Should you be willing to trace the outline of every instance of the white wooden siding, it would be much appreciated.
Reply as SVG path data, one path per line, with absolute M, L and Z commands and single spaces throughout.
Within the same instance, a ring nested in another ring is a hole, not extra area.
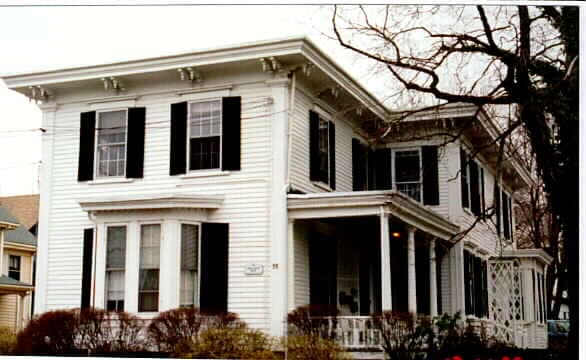
M 169 176 L 170 104 L 184 100 L 173 92 L 142 96 L 136 101 L 135 106 L 145 106 L 146 113 L 144 178 L 125 183 L 97 184 L 77 183 L 77 172 L 79 137 L 79 113 L 88 110 L 87 103 L 64 104 L 59 107 L 56 114 L 56 123 L 59 130 L 49 132 L 47 136 L 54 136 L 54 154 L 51 171 L 53 177 L 49 213 L 48 267 L 38 271 L 47 271 L 47 282 L 46 305 L 42 310 L 76 307 L 80 306 L 83 229 L 93 225 L 77 203 L 79 199 L 87 197 L 126 195 L 153 195 L 163 192 L 214 194 L 224 194 L 224 201 L 221 209 L 209 213 L 209 221 L 230 223 L 229 262 L 229 287 L 228 310 L 237 313 L 253 327 L 267 330 L 270 318 L 270 261 L 269 222 L 270 211 L 269 180 L 271 176 L 271 113 L 283 109 L 274 109 L 267 99 L 270 95 L 270 89 L 260 82 L 261 86 L 254 84 L 233 87 L 230 96 L 242 96 L 242 152 L 241 171 L 235 171 L 227 175 L 193 178 Z M 267 270 L 263 276 L 244 276 L 244 266 L 250 263 L 262 263 Z M 147 93 L 153 89 L 139 89 Z
M 294 265 L 295 279 L 295 297 L 294 301 L 295 307 L 306 305 L 310 303 L 310 294 L 309 251 L 309 240 L 307 231 L 305 227 L 299 224 L 297 224 L 294 229 L 294 259 L 295 267 Z

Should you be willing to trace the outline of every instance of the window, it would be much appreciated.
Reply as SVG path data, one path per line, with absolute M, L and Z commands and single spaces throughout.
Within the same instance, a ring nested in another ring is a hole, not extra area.
M 126 162 L 127 123 L 127 110 L 119 110 L 117 111 L 100 112 L 98 118 L 96 134 L 97 141 L 96 162 L 97 177 L 121 177 L 125 176 Z
M 482 216 L 485 211 L 485 201 L 484 178 L 484 169 L 462 149 L 460 149 L 461 173 L 461 187 L 462 207 L 470 209 L 475 216 Z
M 160 236 L 161 234 L 161 228 L 159 224 L 141 225 L 140 244 L 139 282 L 138 312 L 154 312 L 158 311 L 159 293 Z
M 108 311 L 124 311 L 124 306 L 125 271 L 126 241 L 126 226 L 108 226 L 107 231 L 106 278 L 106 306 Z
M 497 186 L 496 196 L 495 203 L 496 211 L 495 211 L 497 219 L 496 224 L 498 235 L 503 234 L 504 239 L 508 240 L 512 240 L 513 236 L 514 227 L 512 209 L 512 201 L 511 197 L 503 190 L 502 190 Z
M 488 301 L 487 278 L 487 262 L 479 257 L 474 255 L 468 251 L 464 249 L 464 271 L 465 293 L 465 310 L 467 315 L 474 315 L 480 318 L 488 316 Z
M 182 224 L 181 229 L 181 254 L 180 305 L 182 307 L 193 307 L 197 306 L 198 292 L 198 270 L 199 266 L 198 262 L 199 246 L 199 227 L 195 225 Z
M 421 201 L 422 187 L 421 155 L 419 149 L 414 150 L 406 150 L 394 151 L 394 159 L 393 163 L 395 164 L 394 170 L 395 172 L 393 178 L 395 182 L 395 188 L 399 191 L 418 201 Z
M 325 120 L 320 117 L 319 124 L 319 175 L 321 180 L 325 183 L 329 183 L 329 145 L 329 121 Z
M 214 169 L 219 169 L 221 166 L 221 160 L 220 151 L 221 147 L 222 105 L 220 100 L 191 103 L 189 105 L 189 170 Z
M 13 279 L 20 281 L 21 269 L 21 256 L 9 255 L 9 259 L 8 276 Z

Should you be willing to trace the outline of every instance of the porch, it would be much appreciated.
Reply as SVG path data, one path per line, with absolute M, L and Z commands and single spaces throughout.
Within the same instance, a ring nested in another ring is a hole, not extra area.
M 324 331 L 335 334 L 336 338 L 345 348 L 358 350 L 378 347 L 381 341 L 380 334 L 373 326 L 370 315 L 389 310 L 415 314 L 419 316 L 432 316 L 451 311 L 449 261 L 450 249 L 460 228 L 403 194 L 393 191 L 368 191 L 363 192 L 298 195 L 289 195 L 288 203 L 289 231 L 289 261 L 288 302 L 290 311 L 299 306 L 310 304 L 327 307 L 335 307 L 338 311 L 337 318 L 323 318 Z

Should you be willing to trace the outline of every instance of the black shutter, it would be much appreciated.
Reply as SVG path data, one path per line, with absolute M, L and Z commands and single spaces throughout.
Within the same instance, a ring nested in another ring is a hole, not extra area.
M 366 153 L 367 159 L 366 158 L 367 174 L 367 190 L 374 190 L 376 189 L 376 185 L 375 180 L 376 176 L 375 171 L 376 173 L 375 151 L 371 150 L 373 149 L 368 148 Z
M 500 237 L 501 232 L 500 228 L 501 220 L 501 201 L 500 196 L 501 198 L 501 192 L 500 188 L 497 184 L 495 187 L 495 198 L 493 202 L 494 203 L 496 218 L 496 227 L 497 233 Z
M 335 155 L 336 151 L 335 140 L 335 125 L 332 121 L 328 122 L 329 126 L 328 132 L 329 140 L 328 139 L 329 147 L 329 184 L 328 184 L 333 191 L 336 187 L 336 159 Z
M 95 110 L 90 112 L 85 112 L 80 114 L 80 128 L 79 147 L 78 170 L 78 181 L 87 181 L 93 179 L 94 159 L 95 130 L 96 118 L 96 114 Z
M 136 108 L 128 108 L 128 134 L 126 168 L 126 178 L 143 178 L 144 156 L 145 128 L 145 120 L 146 110 L 143 106 Z
M 229 225 L 220 223 L 203 223 L 201 237 L 201 274 L 200 310 L 208 312 L 227 312 L 228 288 L 228 259 L 229 237 Z
M 310 157 L 309 161 L 310 169 L 310 181 L 320 181 L 321 178 L 319 169 L 320 167 L 319 142 L 319 115 L 314 111 L 309 110 L 309 147 Z
M 367 189 L 366 178 L 367 177 L 366 172 L 367 166 L 366 161 L 366 147 L 362 145 L 358 139 L 354 138 L 352 140 L 352 167 L 353 187 L 353 191 L 362 191 Z
M 183 102 L 181 103 L 176 103 L 171 105 L 171 124 L 170 147 L 170 175 L 185 174 L 187 165 L 186 161 L 187 151 L 187 102 Z
M 475 282 L 474 291 L 475 289 L 474 300 L 475 304 L 474 307 L 475 312 L 474 312 L 477 317 L 482 317 L 483 300 L 482 293 L 483 295 L 482 278 L 482 263 L 480 258 L 476 256 L 473 256 L 474 268 L 474 284 Z
M 93 257 L 93 244 L 94 232 L 93 228 L 89 228 L 84 230 L 83 245 L 82 272 L 81 291 L 81 309 L 90 308 L 91 288 L 92 273 Z
M 439 205 L 439 189 L 438 166 L 438 150 L 437 146 L 423 146 L 422 149 L 423 179 L 423 203 L 426 205 Z
M 241 97 L 223 97 L 222 102 L 222 170 L 241 170 Z
M 485 190 L 484 168 L 480 167 L 480 180 L 481 200 L 481 209 L 483 218 L 486 211 L 486 207 Z
M 464 150 L 460 147 L 460 162 L 461 166 L 460 169 L 461 189 L 462 207 L 466 208 L 470 206 L 469 203 L 468 182 L 467 169 L 468 168 L 467 155 Z
M 509 205 L 509 199 L 507 194 L 503 191 L 502 192 L 502 208 L 503 230 L 503 234 L 505 239 L 510 239 L 510 225 L 509 208 L 508 203 Z
M 474 215 L 479 216 L 481 212 L 480 194 L 479 181 L 479 176 L 478 165 L 474 160 L 470 159 L 469 163 L 470 177 L 469 182 L 470 180 L 470 200 L 471 210 Z
M 510 240 L 513 240 L 513 238 L 515 227 L 513 221 L 513 213 L 512 202 L 512 198 L 510 195 L 508 198 L 509 217 L 510 236 Z
M 374 181 L 376 190 L 388 190 L 392 188 L 392 166 L 391 149 L 387 148 L 379 149 L 374 151 L 374 157 L 375 177 Z
M 468 251 L 464 250 L 463 253 L 464 266 L 465 300 L 465 315 L 472 314 L 472 303 L 471 299 L 472 297 L 471 276 L 470 265 L 471 261 L 470 256 Z
M 488 315 L 488 292 L 487 271 L 487 261 L 482 260 L 482 269 L 481 267 L 482 274 L 482 316 L 487 317 Z

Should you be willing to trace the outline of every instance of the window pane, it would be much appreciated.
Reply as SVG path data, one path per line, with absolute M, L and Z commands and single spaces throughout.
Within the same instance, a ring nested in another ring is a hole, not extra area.
M 395 153 L 395 170 L 396 182 L 420 182 L 420 168 L 419 151 L 399 151 Z
M 195 137 L 220 136 L 221 132 L 221 102 L 218 100 L 214 101 L 210 101 L 193 103 L 190 104 L 190 114 L 191 138 Z
M 107 229 L 107 249 L 106 268 L 125 268 L 126 237 L 126 226 L 108 226 Z
M 197 281 L 198 259 L 198 226 L 194 225 L 183 224 L 181 230 L 181 277 L 180 281 L 181 285 L 180 300 L 180 306 L 193 306 L 197 297 Z
M 97 132 L 97 176 L 124 176 L 125 172 L 126 134 L 126 110 L 99 113 L 99 118 Z
M 190 170 L 209 169 L 215 169 L 220 167 L 220 139 L 219 135 L 214 137 L 198 138 L 192 138 L 190 141 L 190 147 L 191 151 L 190 158 Z
M 161 227 L 159 224 L 154 224 L 150 225 L 141 225 L 140 255 L 139 289 L 138 310 L 143 312 L 146 311 L 158 311 L 159 272 L 160 243 Z

